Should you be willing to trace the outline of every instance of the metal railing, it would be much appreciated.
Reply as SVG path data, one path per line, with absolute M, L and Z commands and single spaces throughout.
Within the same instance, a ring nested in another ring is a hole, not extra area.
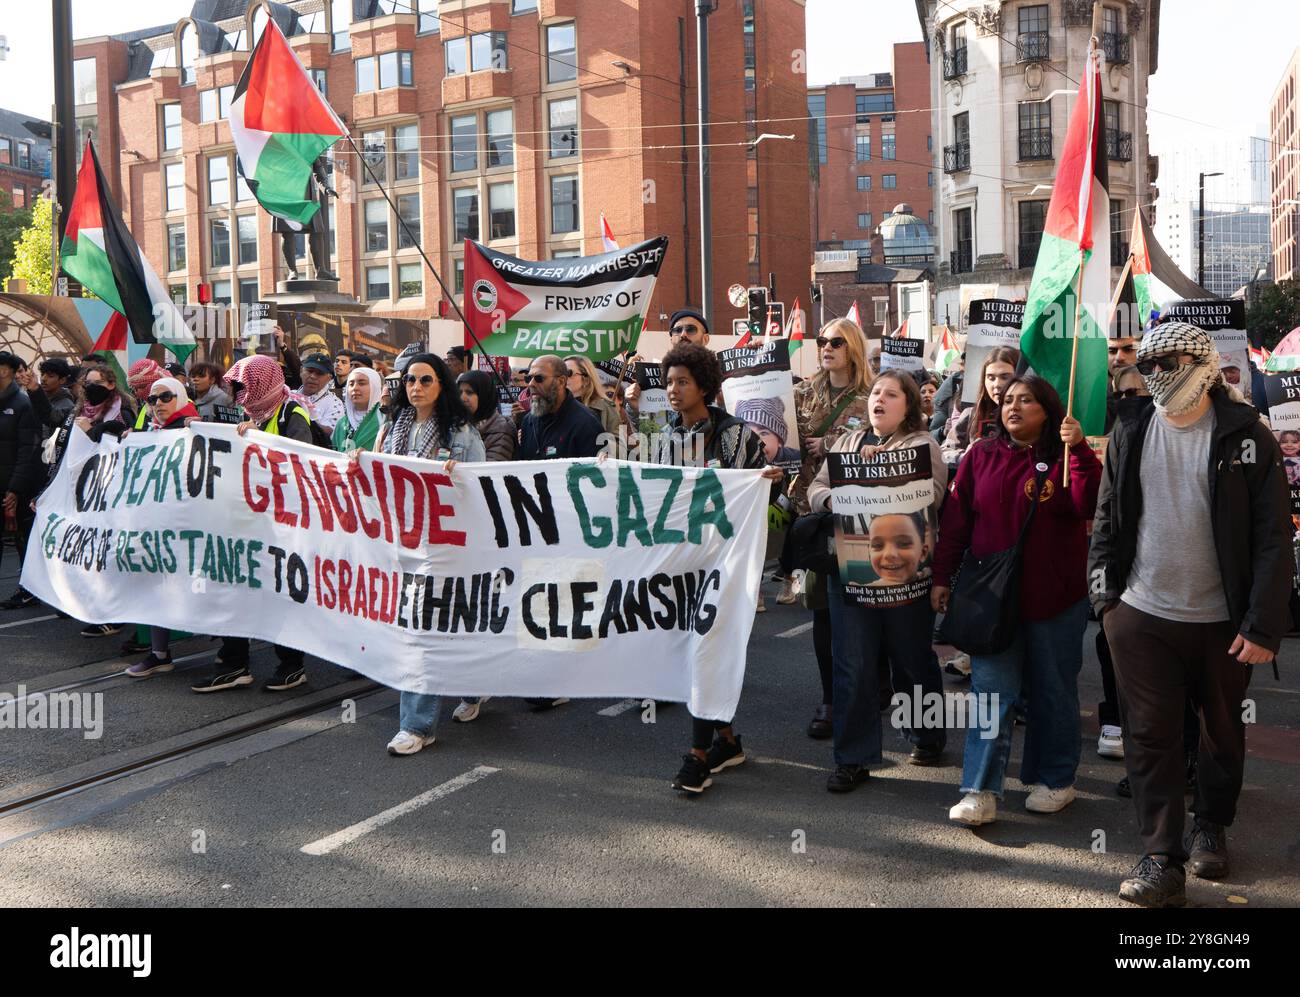
M 1130 60 L 1131 40 L 1129 35 L 1111 32 L 1107 32 L 1102 34 L 1102 46 L 1105 59 L 1108 63 L 1117 64 L 1128 64 Z
M 1031 242 L 1022 242 L 1018 249 L 1018 264 L 1019 268 L 1032 268 L 1036 266 L 1040 245 L 1041 237 Z
M 1050 36 L 1048 31 L 1032 31 L 1019 34 L 1017 38 L 1017 61 L 1022 62 L 1047 60 L 1050 55 Z
M 948 80 L 957 78 L 968 72 L 968 46 L 962 46 L 945 53 L 943 59 L 943 79 Z
M 1117 232 L 1111 233 L 1110 245 L 1111 261 L 1112 265 L 1122 266 L 1129 255 L 1129 244 L 1124 238 L 1123 233 Z
M 950 252 L 950 273 L 955 274 L 968 273 L 973 271 L 973 262 L 971 249 L 957 249 Z
M 970 169 L 970 145 L 969 140 L 944 147 L 944 173 L 952 173 Z
M 1123 132 L 1107 131 L 1105 136 L 1107 155 L 1109 160 L 1126 162 L 1131 161 L 1133 154 L 1133 136 L 1131 132 Z
M 1049 159 L 1053 158 L 1053 150 L 1052 133 L 1050 128 L 1020 129 L 1018 143 L 1020 160 Z

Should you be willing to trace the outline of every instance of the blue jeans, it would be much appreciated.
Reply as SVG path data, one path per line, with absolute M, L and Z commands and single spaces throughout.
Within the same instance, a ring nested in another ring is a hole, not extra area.
M 875 608 L 847 604 L 844 600 L 842 583 L 834 573 L 827 577 L 831 633 L 833 676 L 832 712 L 834 757 L 835 764 L 878 765 L 882 763 L 883 716 L 880 710 L 881 667 L 892 669 L 895 690 L 913 697 L 919 685 L 923 695 L 932 693 L 942 696 L 942 679 L 931 645 L 934 617 L 928 596 L 901 607 Z M 915 731 L 905 725 L 902 732 L 913 745 L 943 747 L 947 741 L 944 729 Z
M 399 729 L 424 737 L 434 736 L 439 721 L 441 697 L 437 695 L 411 693 L 404 691 L 400 693 L 399 714 Z
M 1080 758 L 1080 721 L 1077 679 L 1082 665 L 1082 639 L 1087 620 L 1087 599 L 1083 599 L 1054 617 L 1038 621 L 1021 621 L 1013 645 L 998 654 L 983 656 L 971 655 L 972 692 L 983 701 L 997 693 L 997 709 L 994 715 L 990 704 L 986 708 L 997 720 L 997 737 L 985 739 L 976 725 L 968 727 L 965 747 L 961 792 L 992 791 L 1001 800 L 1005 774 L 1010 754 L 1016 704 L 1019 699 L 1028 712 L 1020 780 L 1026 786 L 1040 783 L 1054 790 L 1073 785 Z

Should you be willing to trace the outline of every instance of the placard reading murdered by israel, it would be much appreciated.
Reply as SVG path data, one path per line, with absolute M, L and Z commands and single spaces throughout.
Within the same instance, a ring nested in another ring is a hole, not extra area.
M 289 439 L 205 422 L 164 434 L 137 433 L 96 443 L 75 427 L 56 477 L 40 497 L 22 584 L 40 599 L 85 621 L 133 621 L 182 630 L 200 618 L 210 632 L 266 640 L 320 656 L 399 690 L 455 695 L 636 697 L 688 701 L 695 716 L 727 720 L 739 699 L 766 541 L 769 484 L 757 471 L 632 464 L 615 460 L 459 463 L 449 472 L 443 463 L 364 452 L 356 459 Z
M 970 322 L 967 333 L 962 399 L 964 403 L 975 404 L 980 386 L 980 372 L 987 357 L 994 348 L 1005 347 L 1019 350 L 1021 329 L 1025 302 L 1002 299 L 975 299 L 970 304 Z
M 919 598 L 928 598 L 932 580 L 931 561 L 935 545 L 934 494 L 930 448 L 882 450 L 867 460 L 856 453 L 831 453 L 827 455 L 837 559 L 846 601 L 860 605 L 886 607 L 905 605 Z
M 243 339 L 242 348 L 250 353 L 260 353 L 274 356 L 278 355 L 278 346 L 274 334 L 277 323 L 275 302 L 255 301 L 240 306 L 245 315 L 242 327 Z
M 1269 410 L 1269 422 L 1281 449 L 1291 498 L 1291 509 L 1296 528 L 1300 531 L 1300 372 L 1265 375 L 1264 380 Z
M 723 371 L 722 393 L 727 411 L 746 422 L 762 438 L 768 463 L 796 473 L 802 463 L 789 354 L 789 340 L 774 339 L 757 349 L 745 348 L 722 350 L 717 355 Z
M 594 256 L 535 262 L 513 257 L 470 240 L 465 243 L 464 313 L 469 327 L 488 353 L 519 357 L 580 354 L 594 361 L 610 359 L 635 348 L 669 239 L 661 236 L 626 249 Z
M 924 369 L 924 352 L 925 344 L 923 340 L 904 337 L 884 336 L 881 341 L 882 352 L 880 360 L 882 369 L 894 369 L 906 371 L 910 373 L 921 373 Z
M 1201 328 L 1211 335 L 1220 358 L 1220 370 L 1226 382 L 1234 387 L 1249 401 L 1251 397 L 1252 383 L 1244 300 L 1237 299 L 1197 299 L 1177 301 L 1167 306 L 1161 313 L 1161 321 L 1172 320 L 1186 322 Z
M 656 362 L 637 361 L 633 366 L 633 377 L 639 389 L 636 421 L 638 434 L 652 435 L 660 432 L 667 426 L 671 413 L 661 365 Z

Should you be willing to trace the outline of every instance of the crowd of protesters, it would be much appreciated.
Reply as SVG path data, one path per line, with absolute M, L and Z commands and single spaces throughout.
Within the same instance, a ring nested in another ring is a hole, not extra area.
M 1170 321 L 1110 344 L 1111 380 L 1106 446 L 1088 440 L 1050 383 L 1026 371 L 1015 349 L 993 349 L 976 371 L 906 373 L 881 367 L 881 352 L 851 320 L 833 319 L 816 336 L 817 372 L 795 384 L 796 427 L 760 404 L 730 414 L 721 403 L 721 370 L 703 313 L 683 308 L 670 319 L 670 349 L 660 363 L 672 415 L 654 460 L 759 470 L 797 517 L 780 551 L 778 602 L 811 611 L 811 643 L 821 689 L 806 734 L 832 742 L 831 792 L 852 792 L 884 761 L 886 708 L 892 697 L 943 693 L 934 624 L 948 609 L 964 561 L 1018 549 L 1019 582 L 1003 615 L 1013 622 L 1010 644 L 993 654 L 946 654 L 948 670 L 995 707 L 994 737 L 969 727 L 959 761 L 944 727 L 902 725 L 912 765 L 961 764 L 960 797 L 948 817 L 970 827 L 997 820 L 1016 726 L 1025 728 L 1019 774 L 1026 810 L 1053 815 L 1073 802 L 1083 736 L 1078 689 L 1087 621 L 1100 620 L 1096 641 L 1105 700 L 1099 707 L 1098 754 L 1126 761 L 1118 794 L 1132 797 L 1145 852 L 1119 893 L 1147 907 L 1184 903 L 1186 873 L 1216 879 L 1228 874 L 1226 830 L 1233 823 L 1245 765 L 1241 704 L 1254 665 L 1269 663 L 1293 625 L 1288 604 L 1294 566 L 1287 480 L 1293 461 L 1300 476 L 1300 436 L 1277 443 L 1261 416 L 1222 375 L 1212 337 L 1195 326 Z M 543 356 L 508 374 L 509 389 L 458 346 L 442 357 L 412 346 L 391 367 L 360 352 L 246 356 L 226 370 L 210 362 L 167 368 L 146 358 L 120 376 L 99 358 L 45 359 L 35 371 L 12 354 L 0 353 L 0 484 L 6 524 L 21 554 L 32 528 L 32 503 L 55 474 L 74 430 L 91 437 L 173 431 L 197 420 L 219 420 L 358 456 L 363 450 L 443 462 L 588 459 L 611 455 L 606 442 L 637 425 L 638 386 L 604 383 L 585 356 Z M 797 568 L 800 529 L 831 513 L 829 453 L 878 454 L 907 447 L 930 450 L 935 522 L 931 595 L 889 608 L 849 603 L 837 571 Z M 696 796 L 746 756 L 732 722 L 692 718 L 691 743 L 671 786 Z M 413 755 L 434 741 L 442 706 L 440 696 L 403 693 L 390 754 Z M 213 671 L 191 687 L 206 694 L 251 685 L 248 639 L 225 636 Z M 172 670 L 171 632 L 152 626 L 125 642 L 124 652 L 147 652 L 125 673 L 139 679 Z M 281 692 L 306 682 L 302 651 L 277 645 L 277 667 L 263 688 Z M 451 714 L 460 723 L 477 719 L 485 697 L 462 699 Z M 90 624 L 87 638 L 120 634 L 129 624 Z M 14 610 L 35 601 L 20 587 L 2 606 Z M 974 403 L 962 402 L 966 376 L 978 377 Z M 561 706 L 563 697 L 527 700 L 538 711 Z M 1191 827 L 1185 829 L 1184 791 L 1193 793 Z

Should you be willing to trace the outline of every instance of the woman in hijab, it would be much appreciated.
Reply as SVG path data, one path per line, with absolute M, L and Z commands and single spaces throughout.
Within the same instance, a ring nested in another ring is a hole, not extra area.
M 482 437 L 488 461 L 508 461 L 514 458 L 517 440 L 517 431 L 513 421 L 502 415 L 498 406 L 498 396 L 492 377 L 483 370 L 469 370 L 458 376 L 457 381 L 461 399 L 472 425 L 476 427 Z
M 383 386 L 379 372 L 369 367 L 353 367 L 349 373 L 344 388 L 344 414 L 335 425 L 333 433 L 333 447 L 340 452 L 373 449 L 381 421 L 379 408 Z
M 196 407 L 190 400 L 185 386 L 174 377 L 162 377 L 153 382 L 146 400 L 152 414 L 149 431 L 162 432 L 184 428 L 190 419 L 197 420 L 201 418 Z M 151 626 L 150 631 L 151 650 L 144 658 L 126 669 L 126 674 L 133 678 L 147 678 L 157 673 L 173 671 L 174 666 L 169 647 L 171 634 L 167 627 Z

